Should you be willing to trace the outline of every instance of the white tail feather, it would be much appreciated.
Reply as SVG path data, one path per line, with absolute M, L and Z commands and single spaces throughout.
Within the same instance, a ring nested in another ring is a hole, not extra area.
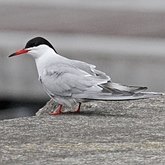
M 76 98 L 88 100 L 95 100 L 110 101 L 117 101 L 132 100 L 144 99 L 149 98 L 156 97 L 164 95 L 163 93 L 151 92 L 138 92 L 140 93 L 135 93 L 131 95 L 114 94 L 110 93 L 97 93 L 99 94 L 89 93 L 79 94 L 75 96 Z

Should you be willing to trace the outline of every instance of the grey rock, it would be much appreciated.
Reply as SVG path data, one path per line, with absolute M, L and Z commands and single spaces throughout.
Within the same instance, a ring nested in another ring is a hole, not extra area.
M 66 165 L 78 164 L 83 165 L 83 164 L 98 165 L 102 164 L 127 165 L 129 164 L 134 165 L 153 164 L 160 165 L 165 164 L 165 96 L 143 100 L 115 102 L 96 102 L 83 104 L 80 114 L 76 113 L 66 112 L 65 114 L 57 116 L 50 116 L 48 112 L 49 112 L 55 107 L 54 102 L 50 101 L 47 104 L 43 109 L 39 111 L 35 117 L 21 118 L 0 121 L 0 164 L 14 164 L 19 165 L 26 164 L 49 165 L 53 164 Z

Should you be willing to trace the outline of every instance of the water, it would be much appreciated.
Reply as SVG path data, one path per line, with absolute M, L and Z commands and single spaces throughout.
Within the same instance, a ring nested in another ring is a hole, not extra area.
M 0 120 L 9 119 L 11 119 L 21 117 L 34 116 L 37 111 L 42 107 L 45 105 L 46 101 L 40 101 L 36 102 L 24 101 L 18 102 L 20 101 L 6 100 L 1 100 L 0 103 Z

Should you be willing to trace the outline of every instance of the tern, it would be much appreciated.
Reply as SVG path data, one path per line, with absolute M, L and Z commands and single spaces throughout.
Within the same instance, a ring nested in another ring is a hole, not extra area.
M 55 49 L 49 41 L 42 37 L 35 37 L 27 42 L 27 43 L 23 49 L 17 51 L 8 57 L 23 55 L 24 54 L 30 55 L 34 58 L 38 72 L 39 80 L 47 94 L 56 102 L 58 103 L 58 108 L 50 114 L 57 115 L 63 113 L 62 106 L 73 107 L 76 103 L 77 107 L 76 112 L 80 112 L 81 103 L 91 101 L 109 101 L 132 100 L 143 99 L 161 95 L 160 93 L 154 92 L 144 92 L 148 87 L 130 86 L 123 85 L 116 83 L 112 82 L 111 78 L 105 73 L 101 71 L 96 69 L 96 66 L 88 63 L 76 60 L 69 59 L 58 54 Z

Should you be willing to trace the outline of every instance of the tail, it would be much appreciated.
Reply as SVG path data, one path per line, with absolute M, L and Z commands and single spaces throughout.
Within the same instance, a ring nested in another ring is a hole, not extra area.
M 96 95 L 97 94 L 92 94 L 82 95 L 80 96 L 82 99 L 85 98 L 85 100 L 93 100 L 108 101 L 118 101 L 131 100 L 135 100 L 144 99 L 156 97 L 164 95 L 165 94 L 154 92 L 138 92 L 140 93 L 136 93 L 129 95 L 121 95 L 117 94 L 117 95 L 105 93 L 101 93 Z
M 91 92 L 86 92 L 82 94 L 77 95 L 76 98 L 79 98 L 87 100 L 87 101 L 90 100 L 115 101 L 133 100 L 143 99 L 155 97 L 159 96 L 164 95 L 163 93 L 153 92 L 144 92 L 147 88 L 147 87 L 129 86 L 127 86 L 115 83 L 109 82 L 105 84 L 101 84 L 100 86 L 102 89 L 102 91 L 98 93 L 99 92 L 95 93 Z

